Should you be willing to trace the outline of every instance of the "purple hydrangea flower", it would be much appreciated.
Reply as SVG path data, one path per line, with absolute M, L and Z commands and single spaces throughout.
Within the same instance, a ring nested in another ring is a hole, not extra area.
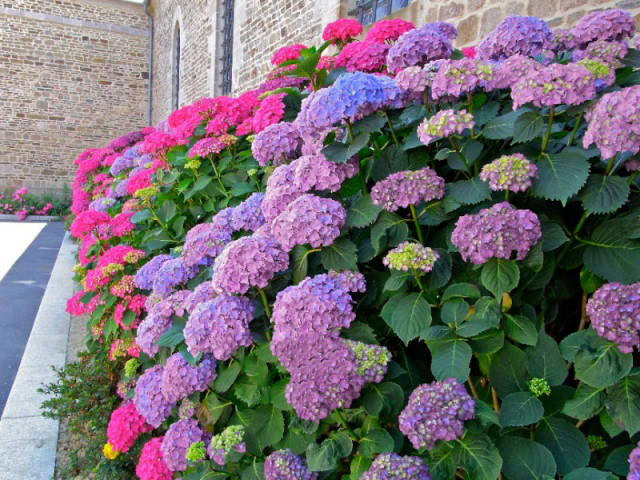
M 391 359 L 391 354 L 386 347 L 378 345 L 371 345 L 356 341 L 344 340 L 356 358 L 357 372 L 363 378 L 365 383 L 378 383 L 382 381 L 387 371 L 388 363 Z
M 449 378 L 443 381 L 420 385 L 411 394 L 407 405 L 399 415 L 399 429 L 410 441 L 415 449 L 426 448 L 431 451 L 438 440 L 450 441 L 462 436 L 464 422 L 473 418 L 475 413 L 475 405 L 473 400 L 462 385 L 454 378 Z
M 418 243 L 405 241 L 393 249 L 389 251 L 383 259 L 383 264 L 391 269 L 406 272 L 413 270 L 427 273 L 432 270 L 439 257 L 439 253 Z
M 541 227 L 540 222 L 535 214 L 529 210 L 517 210 L 507 202 L 502 202 L 482 210 L 474 215 L 464 215 L 459 218 L 451 237 L 451 241 L 458 249 L 463 259 L 476 264 L 483 264 L 491 258 L 498 258 L 509 259 L 514 251 L 518 252 L 516 258 L 521 261 L 541 237 Z
M 199 140 L 191 147 L 188 154 L 189 158 L 199 157 L 204 158 L 212 154 L 217 154 L 229 146 L 232 142 L 233 137 L 226 135 L 222 137 L 206 137 Z
M 559 28 L 552 31 L 553 38 L 554 50 L 556 53 L 560 53 L 564 51 L 569 51 L 574 49 L 576 45 L 574 37 L 571 29 Z
M 408 31 L 402 34 L 390 49 L 387 56 L 387 67 L 390 72 L 394 73 L 402 69 L 413 66 L 423 66 L 429 62 L 440 59 L 450 58 L 453 48 L 451 44 L 452 35 L 457 37 L 457 33 L 452 25 L 448 24 L 448 28 L 444 28 L 442 21 L 437 24 L 429 23 L 419 28 Z
M 261 204 L 261 208 L 263 215 L 267 222 L 270 222 L 283 212 L 290 203 L 304 193 L 295 181 L 295 164 L 279 165 L 267 179 L 267 184 L 264 198 Z
M 156 275 L 161 266 L 167 261 L 174 258 L 170 255 L 163 254 L 155 256 L 138 270 L 134 278 L 134 283 L 137 288 L 144 290 L 151 290 L 153 286 L 153 282 Z
M 417 128 L 417 135 L 419 139 L 423 144 L 427 145 L 435 139 L 443 137 L 447 137 L 455 133 L 461 134 L 466 129 L 472 128 L 475 125 L 472 114 L 463 109 L 456 112 L 451 109 L 437 111 L 435 115 L 423 121 Z
M 176 286 L 183 284 L 195 276 L 198 272 L 198 268 L 186 266 L 183 257 L 177 257 L 163 263 L 157 271 L 153 281 L 153 292 L 159 295 L 167 295 L 171 293 Z
M 123 154 L 116 158 L 113 163 L 110 167 L 109 171 L 112 176 L 115 177 L 119 175 L 125 171 L 134 167 L 134 161 L 139 154 L 137 148 L 134 146 L 124 151 Z
M 219 465 L 223 465 L 227 462 L 227 456 L 235 452 L 240 453 L 244 453 L 246 450 L 246 446 L 243 440 L 244 436 L 244 427 L 235 425 L 228 427 L 219 434 L 215 435 L 212 437 L 207 450 L 211 459 Z
M 304 459 L 294 454 L 289 448 L 285 450 L 276 450 L 266 457 L 264 467 L 265 480 L 316 480 L 319 474 L 310 472 L 306 465 Z
M 583 59 L 591 59 L 600 61 L 612 67 L 617 68 L 622 65 L 621 60 L 628 54 L 628 46 L 623 42 L 614 42 L 599 40 L 589 44 L 582 50 L 575 50 L 572 57 L 573 61 L 579 61 Z
M 214 263 L 212 280 L 215 290 L 222 292 L 244 294 L 252 287 L 259 288 L 264 288 L 277 272 L 284 270 L 288 267 L 289 257 L 276 240 L 270 236 L 253 234 L 253 235 L 241 238 L 230 243 L 216 259 Z
M 186 311 L 190 314 L 192 313 L 198 304 L 212 300 L 216 297 L 216 293 L 211 282 L 207 281 L 197 286 L 190 294 L 185 300 L 184 305 Z
M 427 467 L 421 458 L 413 456 L 400 456 L 395 453 L 384 453 L 377 456 L 367 471 L 361 476 L 361 480 L 405 480 L 409 479 L 414 480 L 430 480 L 431 478 Z
M 191 293 L 190 291 L 185 289 L 177 291 L 166 297 L 160 297 L 147 309 L 150 315 L 155 315 L 170 318 L 174 315 L 181 316 L 185 314 L 185 301 Z
M 632 353 L 634 348 L 640 349 L 640 282 L 629 285 L 624 285 L 617 283 L 607 283 L 598 289 L 587 303 L 586 311 L 597 334 L 617 344 L 622 353 Z
M 231 226 L 234 231 L 239 231 L 243 230 L 253 232 L 262 226 L 265 222 L 261 207 L 264 197 L 264 193 L 255 192 L 244 201 L 234 208 L 231 217 Z
M 148 314 L 136 329 L 136 343 L 141 350 L 149 356 L 152 357 L 158 353 L 160 347 L 155 344 L 158 340 L 173 324 L 171 317 L 163 317 L 163 316 Z
M 127 188 L 127 187 L 129 180 L 128 178 L 124 178 L 126 179 L 121 180 L 116 183 L 115 184 L 115 189 L 114 191 L 117 198 L 125 197 L 129 194 Z
M 494 70 L 494 78 L 487 87 L 487 90 L 509 88 L 524 76 L 538 72 L 544 68 L 542 64 L 528 57 L 521 55 L 514 55 L 501 62 Z
M 545 106 L 553 106 L 562 104 L 571 105 L 577 105 L 593 98 L 596 94 L 594 77 L 588 69 L 581 65 L 573 63 L 565 64 L 555 63 L 535 71 L 531 71 L 511 86 L 511 96 L 513 100 L 513 109 L 516 110 L 520 106 L 530 102 L 538 107 Z
M 290 161 L 300 156 L 302 144 L 302 139 L 295 125 L 287 122 L 280 122 L 269 126 L 259 133 L 256 136 L 252 143 L 251 149 L 254 157 L 262 167 L 271 162 L 276 166 Z
M 338 191 L 341 187 L 342 183 L 345 179 L 353 177 L 358 171 L 359 167 L 359 160 L 357 156 L 352 157 L 346 163 L 340 164 L 327 160 L 325 156 L 320 154 L 302 156 L 290 164 L 293 171 L 293 182 L 298 191 L 303 192 L 307 192 L 314 189 L 319 191 L 328 190 L 332 192 Z
M 187 467 L 187 463 L 186 454 L 191 444 L 202 441 L 204 433 L 196 420 L 188 419 L 181 419 L 171 425 L 168 429 L 163 438 L 161 446 L 162 458 L 169 469 L 173 472 L 184 471 Z
M 629 473 L 626 480 L 640 480 L 640 441 L 637 446 L 631 451 L 628 461 L 629 461 Z
M 538 173 L 536 165 L 531 163 L 523 154 L 516 153 L 509 155 L 504 155 L 488 164 L 484 165 L 479 175 L 482 181 L 489 183 L 489 188 L 494 191 L 508 190 L 514 192 L 525 191 L 532 183 L 532 178 L 538 178 Z
M 253 342 L 249 328 L 249 324 L 253 318 L 253 306 L 248 298 L 223 294 L 210 301 L 198 304 L 190 316 L 184 329 L 185 342 L 189 352 L 193 355 L 211 352 L 216 360 L 227 360 L 240 346 L 250 346 Z
M 107 197 L 102 197 L 92 201 L 87 208 L 90 210 L 101 212 L 106 212 L 110 208 L 116 203 L 115 199 Z
M 146 370 L 139 378 L 135 387 L 135 393 L 133 399 L 136 408 L 140 415 L 144 417 L 148 424 L 156 428 L 168 417 L 174 404 L 168 401 L 163 395 L 161 386 L 162 382 L 163 368 L 161 365 L 156 365 Z
M 429 85 L 427 72 L 420 66 L 411 66 L 399 71 L 395 77 L 396 83 L 401 90 L 421 94 L 426 90 L 428 85 Z
M 588 127 L 583 139 L 583 146 L 586 148 L 593 143 L 599 148 L 604 158 L 612 158 L 616 153 L 628 151 L 636 154 L 640 149 L 640 85 L 635 85 L 614 92 L 603 95 L 585 115 L 588 122 Z
M 271 232 L 276 241 L 280 243 L 284 250 L 289 251 L 295 246 L 309 244 L 313 248 L 331 245 L 340 234 L 340 230 L 344 224 L 346 217 L 346 212 L 340 203 L 328 198 L 322 198 L 312 194 L 304 194 L 289 204 L 284 212 L 274 219 L 271 225 Z
M 468 92 L 471 92 L 477 88 L 489 84 L 493 79 L 494 74 L 492 65 L 478 60 L 468 58 L 464 58 L 459 60 L 444 60 L 441 65 L 432 82 L 432 97 L 435 99 L 446 96 L 452 96 L 457 97 Z
M 508 16 L 476 47 L 476 58 L 483 60 L 500 61 L 517 54 L 535 57 L 547 51 L 553 50 L 553 39 L 551 31 L 546 23 L 538 17 Z
M 187 232 L 182 254 L 184 259 L 185 265 L 192 266 L 203 264 L 205 265 L 210 264 L 211 259 L 215 258 L 231 240 L 233 231 L 232 224 L 232 220 L 234 209 L 230 208 L 225 208 L 216 214 L 210 222 L 201 224 L 195 226 Z
M 610 10 L 596 11 L 588 14 L 579 20 L 575 27 L 572 30 L 575 45 L 579 48 L 584 48 L 590 43 L 598 40 L 613 41 L 621 41 L 634 36 L 635 30 L 635 23 L 629 11 L 612 9 Z
M 216 378 L 216 361 L 206 355 L 199 365 L 193 366 L 188 363 L 180 353 L 176 353 L 168 358 L 163 370 L 161 389 L 166 399 L 171 403 L 175 403 L 198 391 L 205 391 L 208 387 Z
M 423 201 L 427 202 L 436 199 L 441 199 L 444 195 L 444 179 L 438 176 L 435 171 L 428 167 L 415 171 L 403 171 L 394 173 L 390 175 L 385 179 L 375 184 L 371 191 L 372 203 L 388 211 L 393 211 L 413 205 L 417 204 Z

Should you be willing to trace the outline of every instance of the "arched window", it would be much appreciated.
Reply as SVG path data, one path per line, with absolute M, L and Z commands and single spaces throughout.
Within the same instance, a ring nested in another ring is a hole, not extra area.
M 232 74 L 233 52 L 234 18 L 234 14 L 235 0 L 221 0 L 222 19 L 221 26 L 222 34 L 220 66 L 221 80 L 220 85 L 221 93 L 225 95 L 230 93 L 232 89 Z
M 180 71 L 181 49 L 181 42 L 180 25 L 177 21 L 174 28 L 173 45 L 172 91 L 172 109 L 175 110 L 179 108 L 180 98 Z
M 363 25 L 369 25 L 399 10 L 408 6 L 411 0 L 356 0 L 354 9 L 349 11 L 349 15 L 355 16 Z

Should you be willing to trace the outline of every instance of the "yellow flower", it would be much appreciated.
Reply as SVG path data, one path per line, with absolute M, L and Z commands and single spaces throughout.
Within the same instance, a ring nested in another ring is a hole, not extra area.
M 106 443 L 103 449 L 103 453 L 106 458 L 112 460 L 118 457 L 120 453 L 117 449 L 114 449 L 112 445 L 110 443 Z

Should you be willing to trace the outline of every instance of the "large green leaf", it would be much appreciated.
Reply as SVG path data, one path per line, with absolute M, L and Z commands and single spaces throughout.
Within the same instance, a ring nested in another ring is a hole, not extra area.
M 469 311 L 470 307 L 468 303 L 461 299 L 452 299 L 454 300 L 447 301 L 442 305 L 441 312 L 441 318 L 442 322 L 452 327 L 457 327 L 463 323 Z
M 500 407 L 498 418 L 501 425 L 505 427 L 514 426 L 523 426 L 532 424 L 540 420 L 545 412 L 542 404 L 531 392 L 514 392 L 505 396 Z
M 619 282 L 627 284 L 637 282 L 640 278 L 640 241 L 634 238 L 629 229 L 630 225 L 628 219 L 618 218 L 601 223 L 594 231 L 585 248 L 583 258 L 585 265 L 593 272 L 611 282 Z
M 574 470 L 563 477 L 563 480 L 613 480 L 617 477 L 613 477 L 609 472 L 605 472 L 589 467 L 585 467 Z
M 562 413 L 571 417 L 583 420 L 588 419 L 598 414 L 603 408 L 606 396 L 603 388 L 595 388 L 582 383 L 578 387 L 572 399 L 568 400 L 565 404 Z
M 496 258 L 492 258 L 483 265 L 480 278 L 482 285 L 493 294 L 497 298 L 501 298 L 503 293 L 512 291 L 518 285 L 520 274 L 517 264 L 513 261 Z
M 590 176 L 585 186 L 580 195 L 580 198 L 586 211 L 595 214 L 600 214 L 613 212 L 620 208 L 627 201 L 630 191 L 629 185 L 624 178 L 617 176 L 606 176 L 597 174 Z
M 514 124 L 516 120 L 521 114 L 521 112 L 511 112 L 492 119 L 486 123 L 482 131 L 483 137 L 490 139 L 507 139 L 513 136 L 514 130 Z
M 256 436 L 260 450 L 274 445 L 282 439 L 284 432 L 284 420 L 282 412 L 278 409 L 271 405 L 260 407 L 264 410 L 267 416 L 266 420 L 262 428 L 256 432 Z
M 184 328 L 184 324 L 174 323 L 170 328 L 161 335 L 155 343 L 158 346 L 162 346 L 172 348 L 176 346 L 184 340 L 183 330 Z
M 538 341 L 535 347 L 527 349 L 527 369 L 532 377 L 543 378 L 552 386 L 561 385 L 568 375 L 568 369 L 566 363 L 561 354 L 558 345 L 555 340 L 545 333 L 541 332 L 538 337 Z
M 377 206 L 372 204 L 371 197 L 368 193 L 359 197 L 355 204 L 351 206 L 347 212 L 346 225 L 352 227 L 364 227 L 373 223 L 377 218 L 382 209 Z
M 432 355 L 431 368 L 433 374 L 436 379 L 440 381 L 450 377 L 454 377 L 462 383 L 468 378 L 470 371 L 470 364 L 472 353 L 471 347 L 464 341 L 456 337 L 439 340 L 429 341 L 428 345 Z
M 479 298 L 475 304 L 473 313 L 456 330 L 456 335 L 468 338 L 479 334 L 487 330 L 498 326 L 501 317 L 499 304 L 496 300 L 487 296 Z
M 542 116 L 536 112 L 523 112 L 516 120 L 513 126 L 513 143 L 519 143 L 528 142 L 543 135 L 546 126 Z
M 353 446 L 352 442 L 348 434 L 344 430 L 333 434 L 319 445 L 315 443 L 308 445 L 306 452 L 306 456 L 308 467 L 311 471 L 324 471 L 333 469 L 339 460 L 347 456 L 351 453 Z
M 386 148 L 378 158 L 376 158 L 372 166 L 370 176 L 375 182 L 386 179 L 390 174 L 409 169 L 409 159 L 407 153 L 403 150 L 401 146 L 393 144 Z
M 377 220 L 371 229 L 371 242 L 376 254 L 380 253 L 383 246 L 383 241 L 386 237 L 387 243 L 391 246 L 395 246 L 406 239 L 408 234 L 408 227 L 406 221 L 399 216 L 390 212 L 384 211 L 379 215 Z
M 358 451 L 366 457 L 373 457 L 375 454 L 380 453 L 393 451 L 394 445 L 393 437 L 383 428 L 374 428 L 369 430 L 365 436 L 360 439 Z
M 510 343 L 505 342 L 503 348 L 493 357 L 490 368 L 490 378 L 491 384 L 501 398 L 503 398 L 510 393 L 518 391 L 528 391 L 527 381 L 530 377 L 528 375 L 526 365 L 526 356 L 524 352 Z
M 469 478 L 476 480 L 495 480 L 498 476 L 502 468 L 503 460 L 498 450 L 487 436 L 483 435 L 468 435 L 455 441 L 452 457 L 454 465 L 465 470 L 469 474 Z
M 430 303 L 420 294 L 413 293 L 406 295 L 402 294 L 398 294 L 391 298 L 385 305 L 381 312 L 381 316 L 399 338 L 406 344 L 417 337 L 430 326 L 432 320 Z
M 564 475 L 578 468 L 585 467 L 589 463 L 591 452 L 586 438 L 575 425 L 561 418 L 550 418 L 544 417 L 535 433 L 535 440 L 541 443 L 551 451 L 557 465 L 557 470 L 560 475 Z
M 537 163 L 538 173 L 538 178 L 534 180 L 531 190 L 534 195 L 551 200 L 560 200 L 564 206 L 570 197 L 576 194 L 586 182 L 589 172 L 590 165 L 585 156 L 579 149 L 568 148 L 557 154 L 544 154 Z
M 357 248 L 355 244 L 346 238 L 338 239 L 332 244 L 322 250 L 321 257 L 323 266 L 328 270 L 342 271 L 343 270 L 357 270 Z
M 556 464 L 553 456 L 549 450 L 544 446 L 532 440 L 525 438 L 513 436 L 500 437 L 496 443 L 504 462 L 502 470 L 509 480 L 542 480 L 545 476 L 554 477 L 556 473 Z
M 537 344 L 538 338 L 538 332 L 534 323 L 534 322 L 524 315 L 516 315 L 504 314 L 505 319 L 503 323 L 504 329 L 507 336 L 516 341 L 523 344 L 532 346 Z
M 483 182 L 478 178 L 473 178 L 469 180 L 462 180 L 450 183 L 447 184 L 448 193 L 458 202 L 463 205 L 472 205 L 491 198 L 490 191 L 487 183 Z
M 609 414 L 616 423 L 621 426 L 632 436 L 640 430 L 640 375 L 629 375 L 615 385 L 608 389 L 608 394 L 605 405 Z
M 631 452 L 635 445 L 626 445 L 616 448 L 610 453 L 605 462 L 604 468 L 613 472 L 618 475 L 625 477 L 629 474 L 629 463 L 628 459 Z
M 614 343 L 597 336 L 595 337 L 588 337 L 587 341 L 577 353 L 575 357 L 575 363 L 574 365 L 576 378 L 593 387 L 608 387 L 615 384 L 629 373 L 633 365 L 633 359 L 631 354 L 622 354 Z

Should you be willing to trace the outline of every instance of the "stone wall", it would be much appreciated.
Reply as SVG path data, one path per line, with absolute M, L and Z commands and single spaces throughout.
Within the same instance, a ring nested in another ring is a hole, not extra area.
M 60 191 L 65 183 L 70 185 L 73 179 L 73 159 L 86 148 L 103 146 L 112 139 L 146 124 L 148 21 L 141 5 L 112 0 L 12 0 L 0 3 L 0 109 L 3 113 L 0 117 L 0 188 L 25 185 L 33 191 Z

